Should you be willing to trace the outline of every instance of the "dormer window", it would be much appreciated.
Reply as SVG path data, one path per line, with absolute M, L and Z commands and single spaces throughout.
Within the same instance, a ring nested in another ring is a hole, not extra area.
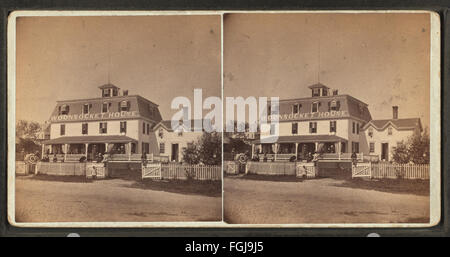
M 102 90 L 102 97 L 110 97 L 111 95 L 110 88 L 106 88 Z
M 389 127 L 388 130 L 388 135 L 392 135 L 393 133 L 392 127 Z
M 117 88 L 113 88 L 113 96 L 118 96 L 118 89 Z
M 119 110 L 122 111 L 129 111 L 130 106 L 130 102 L 128 101 L 121 101 L 119 104 Z
M 83 114 L 88 114 L 90 110 L 90 109 L 92 106 L 92 104 L 85 104 L 84 103 L 83 108 L 82 110 Z
M 373 130 L 374 129 L 370 128 L 368 130 L 368 136 L 372 138 L 373 136 Z
M 312 96 L 315 97 L 320 96 L 320 88 L 313 88 L 312 91 Z
M 332 110 L 336 111 L 339 110 L 340 104 L 340 102 L 335 100 L 334 100 L 330 102 L 329 103 L 329 111 Z
M 102 105 L 102 113 L 105 113 L 109 111 L 109 107 L 111 106 L 111 103 L 104 102 Z
M 158 134 L 159 137 L 162 138 L 163 138 L 164 134 L 164 132 L 162 128 L 160 128 Z
M 65 104 L 59 107 L 59 115 L 67 115 L 69 112 L 69 106 Z
M 322 96 L 327 96 L 328 94 L 328 90 L 325 88 L 323 88 L 322 91 Z
M 320 105 L 320 102 L 313 102 L 312 105 L 311 112 L 315 113 L 316 111 L 317 113 Z

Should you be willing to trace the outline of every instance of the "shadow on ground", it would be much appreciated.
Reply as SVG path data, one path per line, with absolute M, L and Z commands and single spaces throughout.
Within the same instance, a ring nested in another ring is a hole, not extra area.
M 247 174 L 245 175 L 237 175 L 233 176 L 227 175 L 227 178 L 234 178 L 248 180 L 271 181 L 276 182 L 302 182 L 306 179 L 300 177 L 285 175 L 267 175 L 251 174 Z
M 146 179 L 138 181 L 130 185 L 125 185 L 125 187 L 136 188 L 147 190 L 152 190 L 183 194 L 194 195 L 201 195 L 213 197 L 222 197 L 222 181 L 209 181 L 187 180 L 156 180 Z
M 91 183 L 94 181 L 91 179 L 86 178 L 86 176 L 77 176 L 69 175 L 65 176 L 57 175 L 51 175 L 37 174 L 39 175 L 35 175 L 28 177 L 27 178 L 27 179 L 45 181 L 65 182 L 76 183 Z
M 422 196 L 430 196 L 430 184 L 429 180 L 423 180 L 401 179 L 372 179 L 354 178 L 345 180 L 341 183 L 337 183 L 332 186 L 343 187 L 362 189 L 373 190 L 384 192 L 395 193 L 412 194 Z

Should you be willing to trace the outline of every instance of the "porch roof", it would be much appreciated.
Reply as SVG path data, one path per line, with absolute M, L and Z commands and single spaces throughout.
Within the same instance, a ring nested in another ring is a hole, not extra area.
M 43 144 L 66 144 L 87 143 L 119 143 L 134 142 L 138 140 L 136 140 L 126 136 L 120 135 L 108 135 L 104 136 L 71 136 L 61 137 L 49 140 L 43 142 Z
M 347 141 L 347 140 L 341 137 L 334 135 L 298 135 L 296 136 L 279 136 L 276 142 L 277 143 L 306 143 L 325 142 L 343 142 Z M 254 141 L 253 140 L 252 144 L 261 144 L 261 139 L 259 139 Z

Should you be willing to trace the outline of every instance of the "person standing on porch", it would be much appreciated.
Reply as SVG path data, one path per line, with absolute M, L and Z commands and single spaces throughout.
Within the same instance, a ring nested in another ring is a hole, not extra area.
M 353 152 L 351 156 L 353 166 L 356 166 L 357 164 L 357 156 L 356 152 Z

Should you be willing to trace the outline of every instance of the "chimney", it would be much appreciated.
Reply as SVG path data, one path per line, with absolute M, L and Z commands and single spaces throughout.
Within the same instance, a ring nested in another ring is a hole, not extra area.
M 393 119 L 398 119 L 398 106 L 394 106 L 392 107 L 393 111 Z

